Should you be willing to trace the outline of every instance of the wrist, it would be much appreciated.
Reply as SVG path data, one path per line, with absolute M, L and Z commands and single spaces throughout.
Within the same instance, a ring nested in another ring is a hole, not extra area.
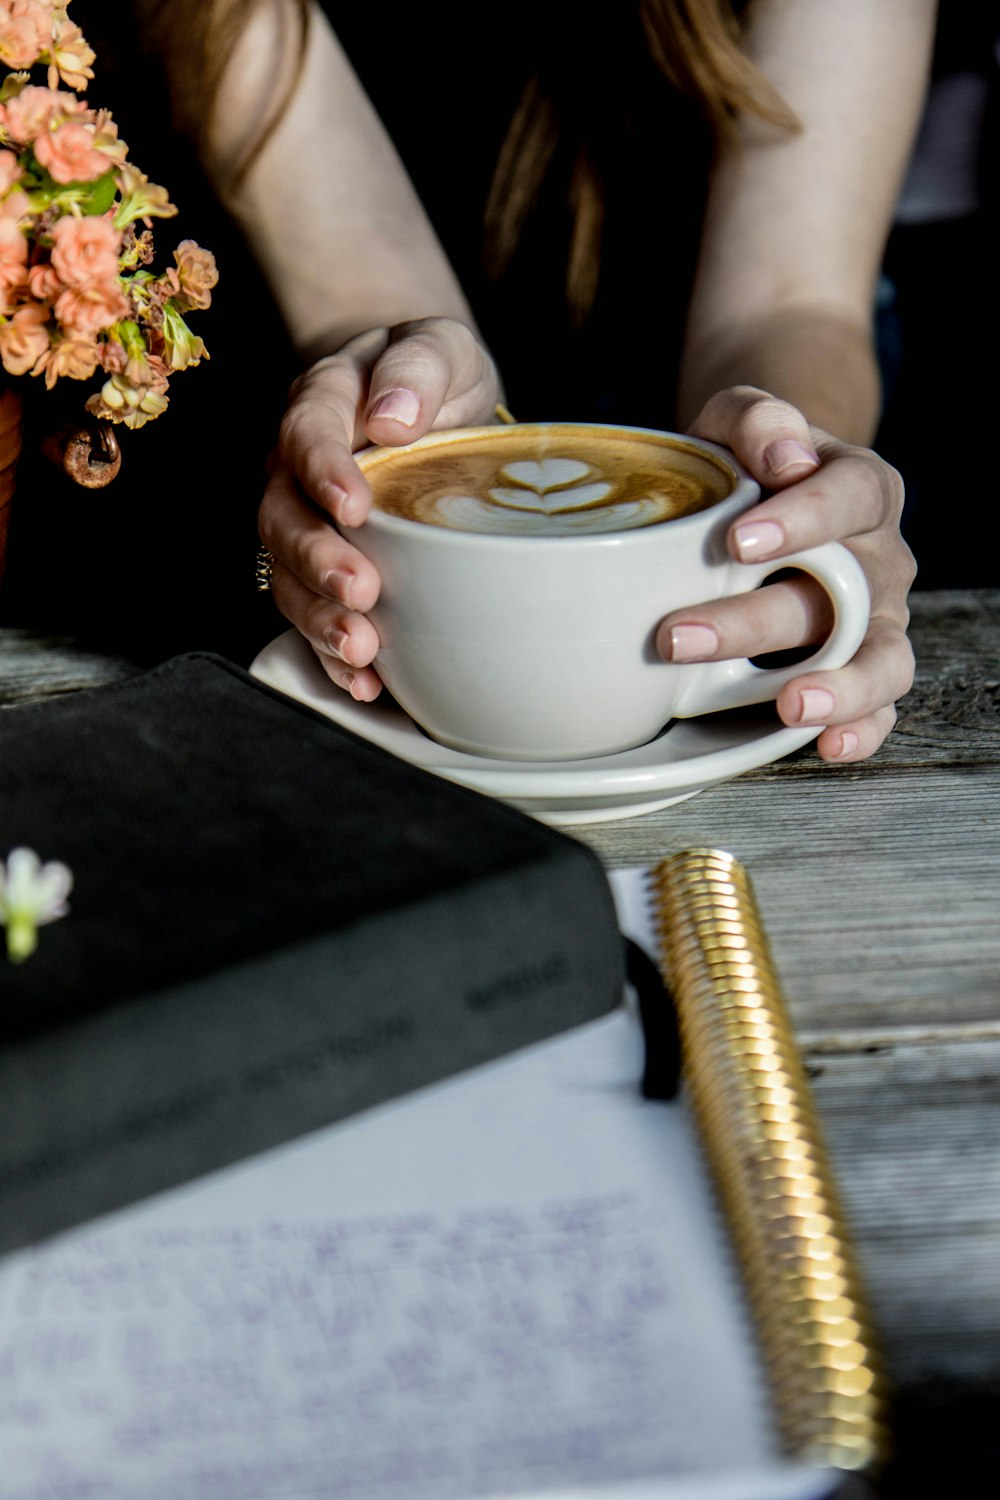
M 869 446 L 876 430 L 881 408 L 881 382 L 870 328 L 843 314 L 810 308 L 794 308 L 750 320 L 721 334 L 715 329 L 710 336 L 689 336 L 681 364 L 677 418 L 686 428 L 713 394 L 732 385 L 751 384 L 794 405 L 813 424 L 847 442 Z

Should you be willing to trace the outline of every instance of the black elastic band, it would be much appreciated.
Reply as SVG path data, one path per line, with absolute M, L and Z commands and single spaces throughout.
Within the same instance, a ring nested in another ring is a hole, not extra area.
M 629 938 L 625 938 L 627 979 L 636 992 L 645 1046 L 645 1062 L 642 1083 L 642 1096 L 652 1099 L 673 1099 L 677 1093 L 680 1080 L 680 1044 L 676 1011 L 672 995 L 664 982 L 659 969 L 643 948 Z

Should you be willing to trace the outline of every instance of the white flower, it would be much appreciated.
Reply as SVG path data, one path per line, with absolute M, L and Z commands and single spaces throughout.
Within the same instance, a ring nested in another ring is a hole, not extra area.
M 21 847 L 11 851 L 5 864 L 0 860 L 0 924 L 5 925 L 8 956 L 14 962 L 22 961 L 33 953 L 37 945 L 37 928 L 67 914 L 66 899 L 73 885 L 72 873 L 66 865 L 53 861 L 42 864 L 38 856 L 32 849 Z

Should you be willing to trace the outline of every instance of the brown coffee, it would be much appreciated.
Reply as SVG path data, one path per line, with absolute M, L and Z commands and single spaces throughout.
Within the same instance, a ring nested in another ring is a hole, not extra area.
M 376 508 L 411 521 L 457 530 L 546 537 L 615 532 L 674 520 L 715 504 L 732 491 L 736 476 L 726 463 L 674 439 L 613 428 L 599 430 L 556 424 L 434 434 L 405 449 L 371 449 L 357 457 L 372 487 Z

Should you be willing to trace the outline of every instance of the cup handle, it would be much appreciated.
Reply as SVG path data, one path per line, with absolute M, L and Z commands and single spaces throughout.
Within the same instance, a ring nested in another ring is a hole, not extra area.
M 812 656 L 790 666 L 778 668 L 757 668 L 747 659 L 712 662 L 692 668 L 692 686 L 683 693 L 673 712 L 679 718 L 762 703 L 774 699 L 785 684 L 806 672 L 840 668 L 853 658 L 865 637 L 870 617 L 870 596 L 864 571 L 852 553 L 841 544 L 833 541 L 747 570 L 747 583 L 754 588 L 773 573 L 792 567 L 812 575 L 826 590 L 834 606 L 835 622 L 829 636 Z

